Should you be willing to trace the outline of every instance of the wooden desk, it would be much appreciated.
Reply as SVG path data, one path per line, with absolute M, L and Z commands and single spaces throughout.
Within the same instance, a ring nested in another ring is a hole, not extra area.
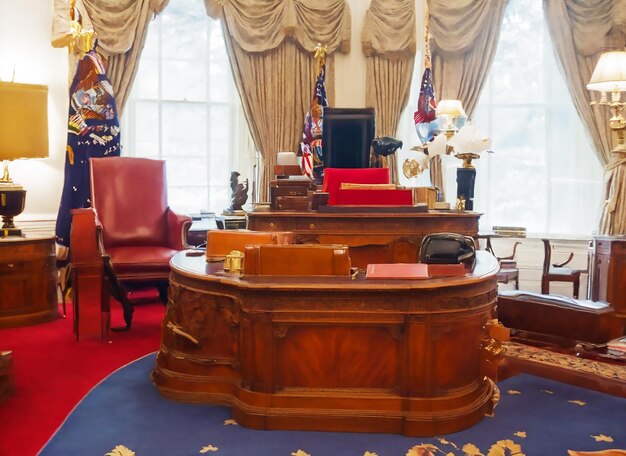
M 458 431 L 478 423 L 491 405 L 496 386 L 484 376 L 495 366 L 485 324 L 491 318 L 496 298 L 497 261 L 488 252 L 478 252 L 478 261 L 473 271 L 461 277 L 420 280 L 367 280 L 361 275 L 353 280 L 348 277 L 292 277 L 242 276 L 222 272 L 222 263 L 206 263 L 203 256 L 189 257 L 182 251 L 171 260 L 170 294 L 153 381 L 164 396 L 189 402 L 230 405 L 237 423 L 251 428 L 398 433 L 413 436 L 434 436 Z
M 259 231 L 291 231 L 295 233 L 297 243 L 332 243 L 349 245 L 352 265 L 364 268 L 369 263 L 414 262 L 418 261 L 420 247 L 424 235 L 439 232 L 452 232 L 475 237 L 478 233 L 478 220 L 481 214 L 475 212 L 431 211 L 424 213 L 333 213 L 270 211 L 248 211 L 248 229 Z
M 55 249 L 55 240 L 53 236 L 34 235 L 25 237 L 13 236 L 0 238 L 0 328 L 38 324 L 59 318 L 56 287 L 57 281 L 57 275 Z

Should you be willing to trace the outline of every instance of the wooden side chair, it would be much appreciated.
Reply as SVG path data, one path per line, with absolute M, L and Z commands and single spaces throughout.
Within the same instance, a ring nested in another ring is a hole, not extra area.
M 497 282 L 507 284 L 513 280 L 515 290 L 519 290 L 519 271 L 515 257 L 517 246 L 521 244 L 521 241 L 516 241 L 513 246 L 512 254 L 508 256 L 500 257 L 494 251 L 491 241 L 491 236 L 485 236 L 486 240 L 486 245 L 485 249 L 493 255 L 499 261 L 500 269 L 497 275 Z
M 549 294 L 550 282 L 571 282 L 573 285 L 573 298 L 577 299 L 579 294 L 580 282 L 580 276 L 583 271 L 570 268 L 565 266 L 573 259 L 574 253 L 570 252 L 569 256 L 565 262 L 552 264 L 551 259 L 552 247 L 549 239 L 542 239 L 544 247 L 544 256 L 541 286 L 541 290 L 542 294 Z

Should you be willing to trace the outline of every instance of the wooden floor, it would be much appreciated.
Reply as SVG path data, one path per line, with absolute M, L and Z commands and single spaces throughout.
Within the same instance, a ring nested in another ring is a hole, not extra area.
M 626 363 L 615 363 L 582 358 L 572 353 L 564 353 L 554 350 L 511 342 L 507 342 L 504 362 L 501 368 L 500 380 L 521 373 L 525 373 L 551 379 L 557 381 L 582 387 L 617 396 L 626 398 Z

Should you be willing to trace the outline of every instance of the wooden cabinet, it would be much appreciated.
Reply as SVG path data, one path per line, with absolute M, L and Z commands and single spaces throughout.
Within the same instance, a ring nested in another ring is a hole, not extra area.
M 11 237 L 0 238 L 0 328 L 36 324 L 59 318 L 56 293 L 57 275 L 54 237 L 39 236 L 19 237 Z
M 613 237 L 603 236 L 598 236 L 593 239 L 591 274 L 591 299 L 594 301 L 606 301 L 612 305 L 615 310 L 616 315 L 626 324 L 626 236 Z

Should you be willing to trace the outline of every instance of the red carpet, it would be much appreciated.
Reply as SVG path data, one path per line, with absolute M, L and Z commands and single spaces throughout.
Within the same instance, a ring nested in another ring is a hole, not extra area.
M 67 318 L 33 326 L 0 330 L 0 349 L 13 351 L 13 375 L 15 387 L 15 393 L 0 406 L 0 456 L 34 456 L 53 434 L 76 404 L 101 380 L 120 367 L 148 353 L 159 350 L 160 328 L 165 309 L 162 303 L 153 301 L 136 305 L 132 330 L 125 333 L 110 333 L 110 343 L 102 343 L 97 340 L 86 340 L 76 341 L 72 331 L 72 312 L 69 304 Z M 122 326 L 123 321 L 120 303 L 111 301 L 112 326 Z M 110 404 L 113 411 L 116 404 Z

